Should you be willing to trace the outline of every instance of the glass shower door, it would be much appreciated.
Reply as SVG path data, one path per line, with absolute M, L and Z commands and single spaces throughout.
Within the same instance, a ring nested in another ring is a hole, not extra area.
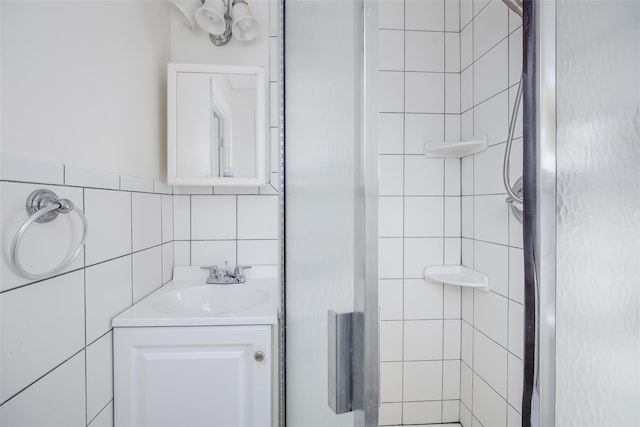
M 294 427 L 377 426 L 377 257 L 376 248 L 377 216 L 375 196 L 377 192 L 377 161 L 367 162 L 367 156 L 374 158 L 370 135 L 366 138 L 367 115 L 364 86 L 367 82 L 364 61 L 364 1 L 288 0 L 284 2 L 285 20 L 285 174 L 285 338 L 286 425 Z M 353 382 L 343 392 L 354 395 L 353 412 L 335 414 L 329 406 L 328 358 L 328 310 L 340 313 L 354 312 L 354 327 L 349 329 L 353 335 Z

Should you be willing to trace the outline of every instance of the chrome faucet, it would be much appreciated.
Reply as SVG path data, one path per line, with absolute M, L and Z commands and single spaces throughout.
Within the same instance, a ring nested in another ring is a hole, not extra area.
M 244 271 L 251 268 L 251 266 L 243 265 L 236 265 L 231 269 L 227 261 L 225 261 L 225 267 L 219 267 L 215 265 L 200 267 L 209 270 L 209 275 L 206 280 L 206 283 L 211 284 L 233 284 L 246 282 L 246 278 Z

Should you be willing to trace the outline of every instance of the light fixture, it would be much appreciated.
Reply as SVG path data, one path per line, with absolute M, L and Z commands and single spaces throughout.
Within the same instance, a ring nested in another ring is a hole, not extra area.
M 169 0 L 179 14 L 184 23 L 190 28 L 194 28 L 194 20 L 200 28 L 209 34 L 211 42 L 217 46 L 223 46 L 229 43 L 232 36 L 240 41 L 247 42 L 256 38 L 259 31 L 258 23 L 245 0 Z

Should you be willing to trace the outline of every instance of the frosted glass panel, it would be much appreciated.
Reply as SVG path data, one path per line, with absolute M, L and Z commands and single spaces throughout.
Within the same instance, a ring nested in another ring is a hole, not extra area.
M 558 202 L 557 233 L 557 377 L 556 426 L 637 426 L 640 397 L 640 86 L 640 1 L 557 1 L 557 180 Z
M 318 427 L 351 426 L 355 422 L 352 414 L 334 415 L 327 403 L 327 309 L 342 312 L 353 311 L 354 265 L 354 209 L 355 147 L 357 132 L 356 98 L 358 45 L 354 28 L 355 1 L 313 1 L 287 0 L 285 6 L 286 156 L 285 160 L 286 206 L 286 317 L 287 328 L 286 369 L 287 425 L 298 427 Z

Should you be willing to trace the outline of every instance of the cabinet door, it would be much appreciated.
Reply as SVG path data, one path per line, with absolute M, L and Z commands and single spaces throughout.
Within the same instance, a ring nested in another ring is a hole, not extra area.
M 115 427 L 216 427 L 245 426 L 249 427 L 270 426 L 271 416 L 271 326 L 217 326 L 206 327 L 115 328 L 114 358 Z M 265 355 L 259 362 L 255 356 L 258 351 Z

